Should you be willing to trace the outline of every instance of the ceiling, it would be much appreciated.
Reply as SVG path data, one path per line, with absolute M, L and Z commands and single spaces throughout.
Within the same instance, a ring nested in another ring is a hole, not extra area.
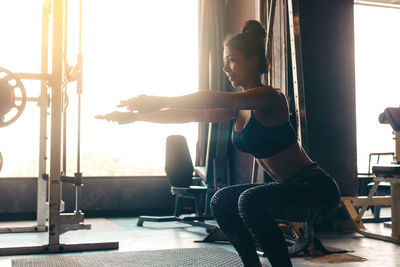
M 355 0 L 353 1 L 357 4 L 366 4 L 375 5 L 380 6 L 378 5 L 389 7 L 399 8 L 400 6 L 400 0 Z

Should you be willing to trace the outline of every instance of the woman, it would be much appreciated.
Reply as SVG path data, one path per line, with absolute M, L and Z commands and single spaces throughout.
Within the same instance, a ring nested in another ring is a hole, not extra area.
M 331 215 L 338 206 L 340 199 L 340 192 L 334 180 L 314 162 L 308 156 L 298 142 L 296 135 L 289 121 L 288 103 L 284 94 L 279 90 L 262 84 L 260 75 L 267 71 L 267 63 L 265 57 L 265 30 L 258 21 L 247 21 L 241 32 L 227 40 L 224 45 L 224 71 L 234 87 L 242 88 L 242 92 L 227 92 L 201 91 L 187 95 L 175 97 L 162 97 L 141 95 L 122 102 L 119 106 L 135 112 L 114 112 L 97 118 L 115 121 L 119 123 L 127 123 L 138 121 L 165 123 L 194 122 L 214 122 L 235 119 L 231 142 L 240 150 L 252 154 L 260 165 L 276 181 L 264 184 L 242 184 L 225 187 L 216 192 L 211 200 L 211 210 L 218 224 L 237 251 L 245 266 L 261 266 L 254 244 L 253 235 L 267 256 L 272 266 L 292 266 L 286 243 L 274 219 L 281 219 L 291 221 L 316 221 Z

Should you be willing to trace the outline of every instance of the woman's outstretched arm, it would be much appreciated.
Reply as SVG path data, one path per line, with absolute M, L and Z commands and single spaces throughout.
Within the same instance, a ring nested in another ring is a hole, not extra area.
M 258 108 L 267 109 L 280 102 L 280 91 L 271 87 L 258 87 L 241 92 L 218 92 L 207 90 L 199 91 L 194 93 L 181 96 L 171 97 L 152 96 L 142 95 L 126 100 L 122 101 L 118 107 L 126 107 L 130 110 L 136 110 L 142 112 L 149 112 L 163 109 L 164 108 L 189 109 L 193 109 L 197 110 L 202 109 L 240 109 L 251 109 Z
M 151 112 L 147 113 L 125 112 L 114 111 L 114 112 L 104 115 L 98 115 L 94 118 L 117 122 L 120 124 L 124 124 L 131 123 L 138 121 L 150 122 L 155 123 L 177 123 L 200 122 L 216 122 L 233 119 L 235 116 L 235 110 L 224 109 L 202 110 L 193 110 L 171 109 L 164 109 L 160 111 Z

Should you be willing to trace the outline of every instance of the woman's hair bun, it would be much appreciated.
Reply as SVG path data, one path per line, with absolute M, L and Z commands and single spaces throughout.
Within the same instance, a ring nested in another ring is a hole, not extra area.
M 261 23 L 255 20 L 248 20 L 242 29 L 242 33 L 246 33 L 253 38 L 257 39 L 261 39 L 261 40 L 265 39 L 266 35 L 266 31 L 264 27 L 261 24 Z
M 241 32 L 226 39 L 224 43 L 225 46 L 233 47 L 242 53 L 247 57 L 250 58 L 254 56 L 258 57 L 259 61 L 258 68 L 258 74 L 266 73 L 268 70 L 268 64 L 266 60 L 265 51 L 265 43 L 266 33 L 265 29 L 259 21 L 253 20 L 247 20 Z

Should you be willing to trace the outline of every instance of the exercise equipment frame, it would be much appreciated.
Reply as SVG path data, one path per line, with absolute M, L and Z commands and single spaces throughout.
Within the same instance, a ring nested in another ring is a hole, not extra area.
M 65 66 L 66 36 L 67 0 L 44 0 L 43 8 L 42 57 L 42 73 L 47 73 L 47 47 L 48 43 L 45 35 L 48 34 L 48 20 L 51 9 L 52 11 L 53 24 L 52 35 L 52 73 L 48 76 L 43 74 L 27 76 L 39 77 L 42 80 L 42 94 L 47 90 L 43 84 L 44 82 L 48 82 L 51 89 L 51 132 L 50 155 L 49 198 L 49 211 L 48 244 L 40 246 L 0 248 L 0 255 L 11 255 L 72 252 L 76 251 L 97 250 L 116 249 L 120 246 L 118 242 L 93 243 L 75 244 L 60 244 L 60 235 L 69 230 L 74 230 L 88 227 L 79 223 L 83 222 L 84 215 L 78 209 L 74 213 L 60 214 L 61 179 L 63 175 L 61 170 L 62 148 L 62 125 L 63 103 L 63 90 L 66 83 Z M 38 188 L 38 197 L 44 197 L 46 191 L 45 187 Z M 82 0 L 80 0 L 80 43 L 81 37 Z M 41 131 L 46 127 L 46 120 L 41 121 Z M 43 106 L 47 97 L 41 96 Z M 45 155 L 45 148 L 42 152 L 41 156 Z M 45 115 L 41 113 L 41 120 Z M 49 79 L 42 79 L 46 76 Z M 80 177 L 78 169 L 78 179 Z M 79 56 L 81 60 L 81 52 Z

